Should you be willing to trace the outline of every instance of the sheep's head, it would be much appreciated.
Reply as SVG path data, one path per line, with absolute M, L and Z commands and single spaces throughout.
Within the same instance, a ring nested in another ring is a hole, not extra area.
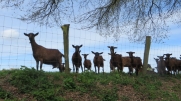
M 90 54 L 82 54 L 84 57 L 84 59 L 87 59 L 87 56 Z
M 129 57 L 133 57 L 133 54 L 136 52 L 130 52 L 132 51 L 128 52 L 125 52 L 129 54 Z
M 118 48 L 113 46 L 108 46 L 109 49 L 110 47 L 110 52 L 113 53 L 114 53 L 114 49 Z
M 103 52 L 99 53 L 100 52 L 95 52 L 91 51 L 95 56 L 96 59 L 100 54 L 103 54 Z
M 173 54 L 166 53 L 168 54 L 165 54 L 162 56 L 166 55 L 166 58 L 171 58 L 169 57 Z
M 158 58 L 154 58 L 157 63 L 159 60 Z
M 80 50 L 79 50 L 82 46 L 83 45 L 77 46 L 79 45 L 74 46 L 76 45 L 72 45 L 73 47 L 74 49 L 75 47 L 75 52 L 81 53 L 80 52 Z
M 35 36 L 36 36 L 40 33 L 33 34 L 35 33 L 28 33 L 30 34 L 24 33 L 24 35 L 29 37 L 30 42 L 30 44 L 32 40 L 33 41 Z

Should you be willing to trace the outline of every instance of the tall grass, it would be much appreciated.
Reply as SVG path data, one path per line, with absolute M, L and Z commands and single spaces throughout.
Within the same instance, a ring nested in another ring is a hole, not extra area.
M 92 71 L 90 72 L 87 71 L 79 74 L 75 73 L 67 73 L 51 72 L 37 71 L 33 68 L 23 67 L 17 70 L 4 70 L 0 71 L 0 80 L 4 82 L 1 83 L 2 85 L 6 82 L 15 87 L 18 88 L 18 92 L 21 94 L 29 94 L 33 98 L 39 101 L 52 101 L 83 100 L 85 96 L 85 98 L 89 98 L 89 100 L 113 101 L 121 100 L 126 101 L 136 99 L 132 96 L 127 96 L 133 94 L 134 92 L 136 97 L 141 99 L 154 101 L 155 100 L 172 100 L 177 101 L 181 100 L 181 84 L 180 86 L 181 80 L 181 75 L 173 76 L 163 76 L 161 77 L 157 75 L 144 75 L 134 76 L 136 75 L 131 76 L 125 73 L 121 73 L 115 72 L 111 73 L 97 74 Z M 19 99 L 18 96 L 14 96 L 13 94 L 2 87 L 0 87 L 0 99 L 11 100 L 15 100 Z M 134 91 L 121 91 L 125 86 L 130 87 Z M 23 100 L 28 100 L 28 98 L 20 98 Z M 8 80 L 3 80 L 5 78 Z M 81 99 L 79 98 L 84 97 Z

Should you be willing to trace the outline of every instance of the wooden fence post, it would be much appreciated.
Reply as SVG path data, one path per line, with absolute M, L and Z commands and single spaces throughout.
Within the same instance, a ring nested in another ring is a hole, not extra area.
M 65 72 L 68 73 L 70 72 L 69 67 L 69 28 L 70 24 L 66 24 L 62 26 L 61 27 L 63 31 L 63 35 L 64 49 L 65 63 Z
M 146 74 L 147 69 L 148 65 L 149 52 L 150 48 L 151 40 L 151 36 L 146 36 L 145 47 L 144 53 L 143 66 L 143 74 Z

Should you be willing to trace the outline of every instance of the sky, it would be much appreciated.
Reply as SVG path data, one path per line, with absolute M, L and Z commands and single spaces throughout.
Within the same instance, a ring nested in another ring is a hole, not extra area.
M 39 35 L 35 37 L 36 42 L 41 45 L 47 48 L 58 49 L 64 54 L 63 45 L 63 33 L 61 27 L 51 27 L 51 28 L 44 26 L 40 26 L 35 23 L 29 23 L 23 22 L 17 19 L 16 20 L 18 13 L 15 14 L 13 10 L 7 9 L 1 9 L 0 20 L 0 70 L 5 69 L 19 68 L 22 66 L 26 66 L 30 68 L 36 66 L 35 60 L 32 55 L 32 49 L 28 38 L 23 34 L 32 32 L 35 33 L 39 32 Z M 91 51 L 98 52 L 103 52 L 102 56 L 106 60 L 104 63 L 104 72 L 110 72 L 109 63 L 110 57 L 111 56 L 107 54 L 111 52 L 107 46 L 114 46 L 118 48 L 114 51 L 125 56 L 129 55 L 125 52 L 131 51 L 135 52 L 134 56 L 138 56 L 141 57 L 143 63 L 144 50 L 145 44 L 143 43 L 137 43 L 129 42 L 128 38 L 124 35 L 120 37 L 120 38 L 117 42 L 111 37 L 106 38 L 101 36 L 93 30 L 81 30 L 77 29 L 77 25 L 69 23 L 65 24 L 70 24 L 69 35 L 69 61 L 69 65 L 72 70 L 72 66 L 71 57 L 74 51 L 75 51 L 72 45 L 84 45 L 80 49 L 82 54 L 89 54 L 87 58 L 90 59 L 93 65 L 93 61 L 94 54 L 91 53 Z M 152 67 L 152 68 L 156 67 L 156 63 L 154 59 L 158 56 L 161 56 L 166 53 L 172 53 L 172 57 L 177 57 L 175 58 L 180 59 L 181 44 L 181 38 L 180 34 L 181 30 L 177 25 L 170 23 L 170 30 L 168 34 L 168 39 L 163 39 L 164 43 L 151 43 L 149 58 L 148 62 Z M 49 72 L 55 72 L 59 69 L 52 69 L 52 66 L 43 64 L 43 70 Z M 128 71 L 127 67 L 125 67 L 124 72 Z M 92 65 L 92 70 L 94 70 L 94 66 Z M 99 70 L 102 71 L 102 68 Z M 81 69 L 78 70 L 81 72 Z M 64 58 L 63 61 L 64 63 Z

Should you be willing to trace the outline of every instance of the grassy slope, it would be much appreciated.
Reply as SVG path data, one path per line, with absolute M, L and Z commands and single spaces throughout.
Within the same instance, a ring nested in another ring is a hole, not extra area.
M 85 99 L 88 101 L 118 101 L 116 100 L 123 101 L 131 101 L 135 100 L 150 101 L 181 101 L 181 75 L 173 76 L 166 76 L 150 75 L 130 76 L 127 74 L 121 73 L 114 73 L 96 74 L 92 72 L 87 72 L 80 74 L 72 73 L 68 74 L 56 72 L 52 72 L 35 71 L 37 70 L 24 67 L 19 70 L 4 70 L 0 71 L 0 100 L 11 101 L 37 101 L 35 100 L 42 101 L 46 101 L 44 100 L 51 101 L 84 101 Z

